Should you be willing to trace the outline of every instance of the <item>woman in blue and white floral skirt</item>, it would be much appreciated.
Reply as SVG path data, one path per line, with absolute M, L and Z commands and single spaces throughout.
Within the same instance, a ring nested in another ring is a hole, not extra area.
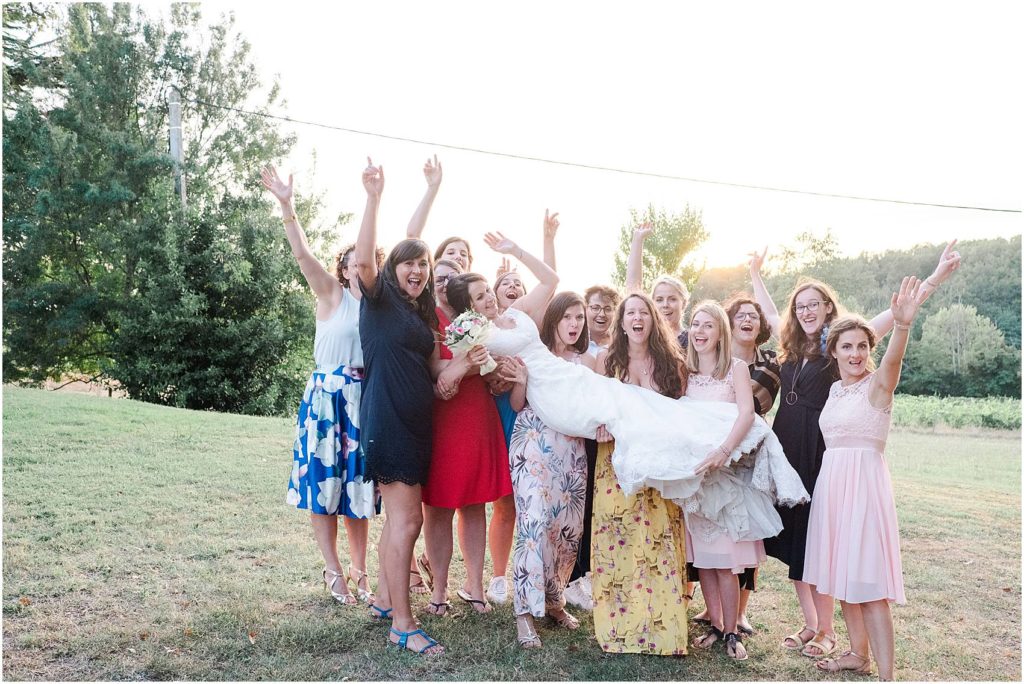
M 351 579 L 362 601 L 372 602 L 373 596 L 366 571 L 369 519 L 380 512 L 380 500 L 373 481 L 365 477 L 365 462 L 360 449 L 359 411 L 362 386 L 363 360 L 358 324 L 361 294 L 355 281 L 354 245 L 344 248 L 335 259 L 335 276 L 328 272 L 310 250 L 294 210 L 291 176 L 286 185 L 272 166 L 262 172 L 262 183 L 280 202 L 287 239 L 304 277 L 317 298 L 314 356 L 316 367 L 306 385 L 298 413 L 292 468 L 286 500 L 288 504 L 309 511 L 315 538 L 324 560 L 323 580 L 327 589 L 336 600 L 348 606 L 358 602 L 348 586 Z M 350 560 L 347 572 L 343 572 L 337 549 L 338 516 L 343 519 L 348 539 Z M 384 254 L 381 250 L 376 256 L 379 264 Z

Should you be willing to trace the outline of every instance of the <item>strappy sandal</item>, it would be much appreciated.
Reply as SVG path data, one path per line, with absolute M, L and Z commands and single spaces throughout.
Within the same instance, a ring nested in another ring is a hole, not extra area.
M 848 671 L 858 674 L 862 674 L 866 675 L 871 674 L 871 667 L 870 658 L 857 654 L 852 651 L 847 651 L 835 658 L 825 658 L 815 662 L 815 667 L 819 670 L 825 672 L 835 673 L 843 671 Z M 839 662 L 848 655 L 860 662 L 860 665 L 853 667 L 844 667 Z
M 753 636 L 755 632 L 752 626 L 750 626 L 748 620 L 748 624 L 743 624 L 737 621 L 737 631 L 741 634 L 747 636 Z
M 432 588 L 434 585 L 434 576 L 428 558 L 424 552 L 415 560 L 421 572 L 421 579 L 428 587 Z
M 801 629 L 794 633 L 785 637 L 782 642 L 782 647 L 791 651 L 799 651 L 803 649 L 807 643 L 814 639 L 817 632 L 806 625 L 804 625 Z M 806 632 L 811 632 L 811 636 L 804 640 L 801 636 Z M 790 645 L 787 641 L 792 641 L 794 645 Z
M 383 609 L 374 604 L 369 604 L 370 613 L 370 617 L 379 620 L 391 619 L 392 608 Z
M 348 589 L 348 585 L 343 574 L 328 569 L 324 569 L 322 575 L 325 586 L 333 598 L 340 603 L 347 606 L 357 605 L 356 597 Z M 347 592 L 343 593 L 335 592 L 335 584 L 341 579 Z M 328 575 L 331 575 L 331 580 L 328 582 Z
M 440 617 L 447 615 L 447 611 L 451 608 L 451 604 L 448 600 L 443 602 L 428 602 L 428 608 L 426 609 L 429 614 Z
M 425 582 L 423 577 L 418 570 L 410 569 L 410 580 L 412 580 L 412 576 L 415 576 L 416 580 L 415 582 L 410 581 L 409 590 L 411 594 L 428 594 L 432 591 L 431 586 Z
M 818 632 L 813 639 L 806 643 L 800 653 L 806 657 L 817 658 L 827 656 L 834 652 L 838 645 L 835 633 L 830 635 L 823 632 Z
M 549 617 L 559 626 L 570 631 L 578 629 L 580 625 L 579 620 L 572 615 L 567 610 L 562 609 L 560 615 L 550 612 L 547 613 L 548 618 Z
M 389 637 L 388 643 L 397 648 L 404 650 L 409 650 L 419 655 L 440 655 L 444 653 L 444 648 L 435 640 L 426 634 L 422 629 L 418 629 L 407 632 L 403 632 L 391 627 L 389 632 L 399 637 L 398 642 L 391 641 Z M 424 647 L 418 650 L 409 647 L 408 642 L 409 637 L 418 636 L 422 636 L 427 643 Z M 426 652 L 436 646 L 440 649 L 430 653 Z
M 478 614 L 485 614 L 491 612 L 492 609 L 489 603 L 483 600 L 475 599 L 467 592 L 463 589 L 459 589 L 456 594 L 460 599 L 470 604 Z
M 724 633 L 719 629 L 712 625 L 707 633 L 706 633 L 692 642 L 693 647 L 698 649 L 705 650 L 711 648 L 717 641 L 724 639 Z
M 373 591 L 369 589 L 370 584 L 368 575 L 364 570 L 360 570 L 349 564 L 348 571 L 348 578 L 354 581 L 356 586 L 356 590 L 359 600 L 365 603 L 372 604 L 375 599 L 375 595 Z M 359 584 L 365 580 L 367 584 L 368 589 L 363 589 Z
M 526 615 L 521 615 L 516 617 L 517 639 L 520 646 L 525 649 L 539 648 L 543 645 L 539 636 L 535 630 L 530 616 Z
M 733 631 L 724 635 L 726 653 L 729 657 L 739 661 L 747 660 L 748 655 L 742 643 L 742 637 Z

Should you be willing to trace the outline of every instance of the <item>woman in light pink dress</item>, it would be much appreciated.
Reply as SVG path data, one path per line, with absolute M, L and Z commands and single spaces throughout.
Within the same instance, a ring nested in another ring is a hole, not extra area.
M 716 302 L 706 301 L 696 305 L 691 321 L 686 358 L 690 373 L 685 396 L 693 399 L 737 403 L 739 411 L 735 424 L 722 446 L 714 451 L 696 468 L 696 472 L 727 467 L 733 471 L 736 466 L 726 466 L 731 452 L 750 428 L 754 419 L 754 403 L 749 371 L 746 362 L 732 357 L 731 329 L 726 311 Z M 729 656 L 738 660 L 746 659 L 747 655 L 737 628 L 739 600 L 739 585 L 736 577 L 748 568 L 755 568 L 766 559 L 763 541 L 757 540 L 736 541 L 729 534 L 698 514 L 686 511 L 687 557 L 698 571 L 711 628 L 708 633 L 694 641 L 694 647 L 704 649 L 723 639 Z M 742 477 L 738 472 L 732 477 Z
M 878 664 L 880 680 L 892 680 L 894 668 L 894 634 L 889 602 L 905 603 L 896 512 L 884 450 L 890 426 L 892 404 L 913 318 L 926 297 L 917 278 L 904 278 L 899 292 L 892 296 L 894 331 L 878 370 L 874 372 L 871 352 L 876 340 L 873 328 L 859 316 L 845 316 L 833 322 L 827 340 L 826 355 L 837 365 L 841 380 L 833 384 L 819 421 L 826 449 L 811 501 L 803 580 L 821 593 L 840 600 L 852 648 L 839 656 L 816 661 L 817 668 L 824 671 L 851 670 L 860 673 L 870 673 L 870 648 Z

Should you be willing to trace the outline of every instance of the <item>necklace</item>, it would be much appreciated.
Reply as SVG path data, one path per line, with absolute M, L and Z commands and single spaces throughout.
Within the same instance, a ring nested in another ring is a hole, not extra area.
M 653 360 L 648 356 L 643 366 L 639 368 L 642 375 L 647 376 L 650 374 L 651 367 L 653 366 Z M 638 363 L 641 361 L 635 359 L 631 359 L 631 363 L 635 361 Z
M 796 373 L 791 390 L 786 395 L 785 400 L 787 404 L 791 406 L 796 404 L 799 398 L 798 394 L 796 392 L 801 373 L 808 362 L 806 358 L 801 360 L 801 364 Z

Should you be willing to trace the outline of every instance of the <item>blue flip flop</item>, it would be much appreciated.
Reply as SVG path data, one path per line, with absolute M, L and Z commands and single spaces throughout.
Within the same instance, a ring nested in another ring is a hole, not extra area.
M 370 616 L 375 619 L 381 620 L 390 619 L 393 608 L 383 609 L 374 604 L 368 606 L 371 611 Z

